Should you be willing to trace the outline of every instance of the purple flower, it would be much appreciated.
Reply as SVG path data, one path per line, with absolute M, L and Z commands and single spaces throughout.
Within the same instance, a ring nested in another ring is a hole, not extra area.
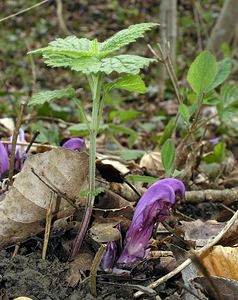
M 115 240 L 117 241 L 110 241 L 107 243 L 107 247 L 104 255 L 101 262 L 101 266 L 104 271 L 111 271 L 118 257 L 118 253 L 120 249 L 120 240 Z M 121 233 L 121 225 L 119 224 L 118 223 L 117 225 L 113 227 L 117 228 Z
M 215 144 L 219 143 L 220 139 L 219 136 L 218 138 L 214 138 L 209 140 L 209 142 L 213 145 L 217 145 Z
M 6 149 L 4 145 L 0 141 L 0 179 L 4 174 L 5 172 L 9 171 L 9 163 L 8 154 Z
M 176 195 L 183 197 L 185 192 L 185 188 L 183 183 L 180 180 L 169 178 L 163 179 L 155 183 L 147 190 L 139 201 L 135 209 L 132 221 L 126 235 L 124 243 L 124 247 L 122 253 L 116 263 L 123 264 L 132 263 L 138 260 L 140 260 L 147 256 L 148 252 L 149 252 L 148 247 L 149 241 L 152 235 L 154 224 L 158 221 L 164 221 L 169 214 L 169 210 L 175 203 L 176 199 Z
M 62 147 L 67 148 L 72 150 L 76 150 L 80 151 L 84 150 L 85 144 L 83 139 L 79 138 L 70 138 L 69 140 L 64 143 Z
M 23 163 L 26 158 L 25 149 L 26 148 L 20 145 L 16 145 L 15 156 L 15 160 L 14 167 L 15 171 L 19 171 L 22 169 Z M 19 131 L 18 137 L 17 138 L 17 142 L 20 143 L 26 143 L 24 130 L 20 128 Z M 8 147 L 9 152 L 11 152 L 12 148 L 12 147 L 11 143 Z M 11 142 L 12 140 L 13 136 L 11 136 L 10 139 Z

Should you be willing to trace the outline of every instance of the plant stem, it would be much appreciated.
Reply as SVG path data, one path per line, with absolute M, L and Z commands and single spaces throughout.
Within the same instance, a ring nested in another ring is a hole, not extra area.
M 94 204 L 95 192 L 95 183 L 96 163 L 95 165 L 96 157 L 96 141 L 98 124 L 100 99 L 101 94 L 102 78 L 101 74 L 96 75 L 91 75 L 88 79 L 92 94 L 93 101 L 92 116 L 92 124 L 90 130 L 90 138 L 89 161 L 89 189 L 88 193 L 87 200 L 84 217 L 79 231 L 76 238 L 71 255 L 72 260 L 77 254 L 80 248 L 88 227 L 91 217 Z

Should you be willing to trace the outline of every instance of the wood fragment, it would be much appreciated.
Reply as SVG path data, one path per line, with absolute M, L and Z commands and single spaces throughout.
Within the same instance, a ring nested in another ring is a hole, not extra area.
M 216 202 L 221 202 L 226 205 L 230 205 L 238 201 L 238 188 L 236 187 L 231 189 L 215 190 L 209 189 L 205 190 L 193 191 L 187 191 L 185 194 L 185 202 L 192 203 L 199 203 L 207 201 Z
M 44 238 L 42 253 L 42 259 L 45 260 L 46 256 L 49 239 L 51 226 L 52 219 L 52 215 L 53 207 L 55 203 L 55 199 L 56 195 L 52 192 L 51 194 L 51 198 L 48 209 L 46 211 L 46 222 Z
M 97 270 L 101 262 L 103 256 L 106 249 L 107 244 L 102 244 L 97 252 L 92 265 L 90 275 L 90 285 L 91 293 L 95 298 L 97 295 L 96 286 L 96 282 Z

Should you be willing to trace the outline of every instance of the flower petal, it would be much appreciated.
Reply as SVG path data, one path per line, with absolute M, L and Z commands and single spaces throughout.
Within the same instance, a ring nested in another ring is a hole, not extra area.
M 85 145 L 84 140 L 80 138 L 70 138 L 69 140 L 64 143 L 62 147 L 67 148 L 72 150 L 76 150 L 81 151 L 84 149 Z
M 9 160 L 7 151 L 4 145 L 0 141 L 0 177 L 2 177 L 2 176 L 5 172 L 9 171 Z

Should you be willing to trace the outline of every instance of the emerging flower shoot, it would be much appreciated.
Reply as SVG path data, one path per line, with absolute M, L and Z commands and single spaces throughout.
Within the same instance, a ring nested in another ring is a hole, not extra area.
M 163 179 L 155 183 L 147 190 L 139 201 L 135 209 L 134 215 L 131 223 L 126 235 L 124 243 L 124 247 L 122 253 L 116 263 L 123 264 L 132 263 L 138 260 L 142 259 L 147 256 L 148 252 L 148 247 L 149 241 L 152 235 L 154 224 L 159 221 L 159 222 L 164 221 L 169 214 L 169 210 L 175 203 L 176 199 L 176 195 L 183 197 L 185 192 L 185 188 L 183 183 L 180 180 L 169 178 Z
M 0 177 L 1 179 L 4 175 L 5 174 L 9 171 L 9 160 L 7 151 L 4 145 L 0 141 Z
M 63 144 L 62 147 L 67 148 L 72 150 L 83 151 L 85 147 L 85 144 L 83 139 L 79 138 L 71 138 Z

